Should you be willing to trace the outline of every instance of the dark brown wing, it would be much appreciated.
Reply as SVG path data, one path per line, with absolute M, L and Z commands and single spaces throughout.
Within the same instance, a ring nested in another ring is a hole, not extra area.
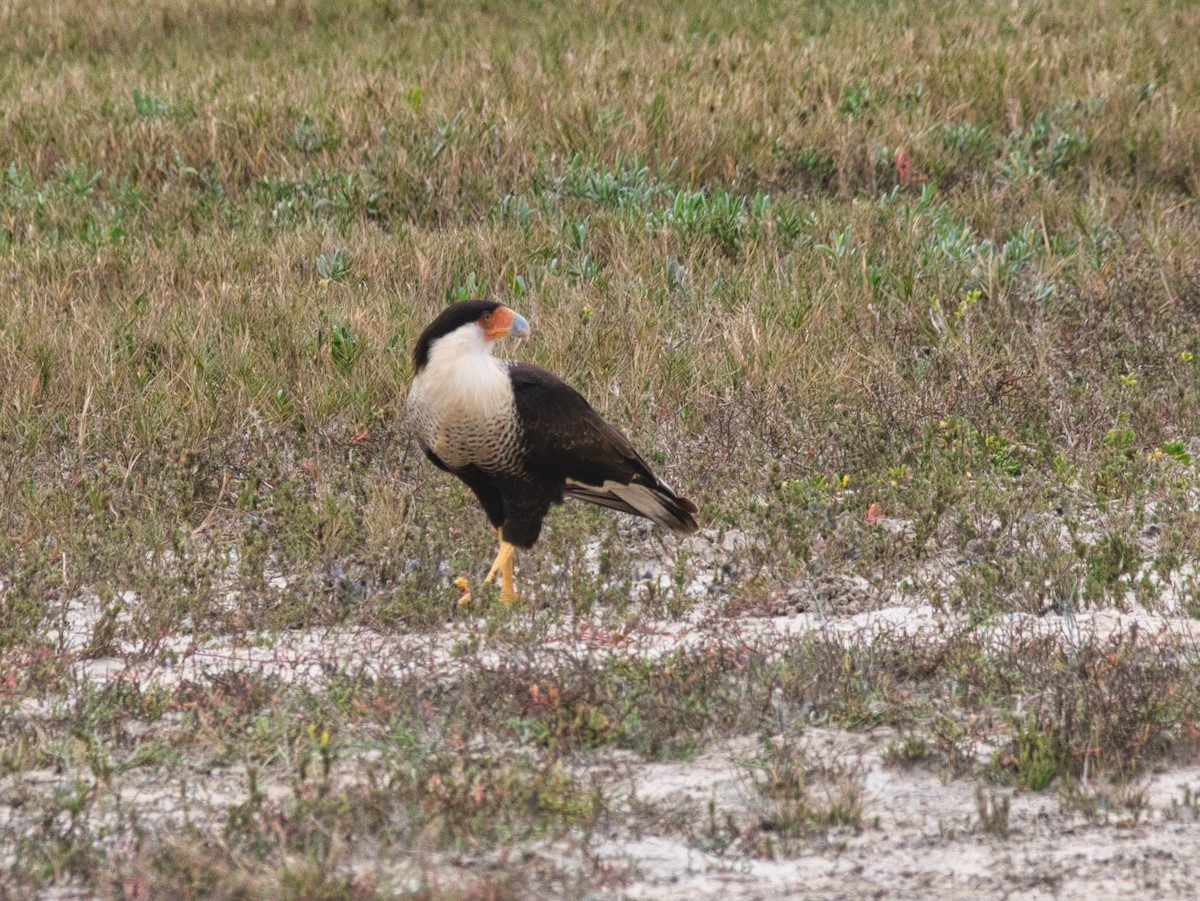
M 545 370 L 529 364 L 515 363 L 509 365 L 518 417 L 522 428 L 525 466 L 535 477 L 562 480 L 566 495 L 648 518 L 677 533 L 697 532 L 696 504 L 680 496 L 656 477 L 629 441 L 598 415 L 582 395 L 560 379 Z

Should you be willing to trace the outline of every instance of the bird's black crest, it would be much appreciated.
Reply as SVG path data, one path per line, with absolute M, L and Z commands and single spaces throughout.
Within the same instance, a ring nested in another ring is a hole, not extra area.
M 456 302 L 445 308 L 421 334 L 414 348 L 413 357 L 413 372 L 418 372 L 427 364 L 430 347 L 434 341 L 454 331 L 463 325 L 477 320 L 483 315 L 499 308 L 502 304 L 493 301 L 479 300 Z

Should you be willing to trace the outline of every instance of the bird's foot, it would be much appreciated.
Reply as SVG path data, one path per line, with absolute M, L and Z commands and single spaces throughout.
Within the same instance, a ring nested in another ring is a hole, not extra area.
M 462 593 L 458 599 L 457 604 L 459 608 L 470 606 L 473 602 L 473 598 L 469 583 L 467 579 L 463 577 L 458 577 L 453 581 L 453 585 Z
M 501 574 L 501 601 L 506 605 L 511 606 L 517 599 L 514 585 L 513 564 L 513 558 L 515 551 L 515 546 L 502 539 L 499 551 L 484 581 L 488 583 L 492 582 L 497 574 Z

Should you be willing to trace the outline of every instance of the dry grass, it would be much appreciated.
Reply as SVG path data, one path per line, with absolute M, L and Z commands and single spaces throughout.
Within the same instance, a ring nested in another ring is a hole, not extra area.
M 656 592 L 637 593 L 648 545 L 599 510 L 562 508 L 519 572 L 551 614 L 531 622 L 493 610 L 480 628 L 521 655 L 574 613 L 596 610 L 627 631 L 649 616 L 680 617 L 694 605 L 682 588 L 704 567 L 723 572 L 720 601 L 755 610 L 799 576 L 855 575 L 904 589 L 974 623 L 1088 607 L 1161 610 L 1169 581 L 1191 616 L 1200 524 L 1195 493 L 1200 352 L 1200 124 L 1200 64 L 1192 48 L 1200 11 L 1185 4 L 810 4 L 736 12 L 727 4 L 190 3 L 0 5 L 0 508 L 0 716 L 33 699 L 56 713 L 2 726 L 4 771 L 145 766 L 129 723 L 173 723 L 157 739 L 176 768 L 215 758 L 290 772 L 310 736 L 283 723 L 337 721 L 337 741 L 389 750 L 428 694 L 405 681 L 367 691 L 390 713 L 367 727 L 350 706 L 329 715 L 329 688 L 261 687 L 247 697 L 241 720 L 193 733 L 189 710 L 223 710 L 214 684 L 90 700 L 74 664 L 117 654 L 169 664 L 171 643 L 325 625 L 421 632 L 451 615 L 453 575 L 482 572 L 492 540 L 467 495 L 422 462 L 399 419 L 413 337 L 446 300 L 487 294 L 530 316 L 535 340 L 512 351 L 562 373 L 631 434 L 669 480 L 699 502 L 708 526 L 740 535 L 714 558 L 684 549 Z M 376 847 L 494 848 L 551 830 L 583 844 L 609 802 L 576 786 L 557 761 L 613 745 L 650 758 L 688 755 L 713 738 L 769 728 L 785 695 L 792 722 L 891 723 L 951 773 L 961 773 L 970 718 L 1020 708 L 1004 728 L 1014 744 L 983 769 L 1016 784 L 1136 773 L 1187 737 L 1197 691 L 1187 670 L 1134 642 L 1040 668 L 988 654 L 972 634 L 954 652 L 901 655 L 894 671 L 872 656 L 846 671 L 843 647 L 800 645 L 784 659 L 683 657 L 662 671 L 580 666 L 555 672 L 557 701 L 528 705 L 538 667 L 464 686 L 452 714 L 374 781 L 248 805 L 215 846 L 139 841 L 133 858 L 111 851 L 138 828 L 87 824 L 113 774 L 52 798 L 40 832 L 8 827 L 10 877 L 28 886 L 75 881 L 97 892 L 331 896 L 440 891 L 433 876 L 346 875 L 338 834 Z M 503 867 L 504 879 L 453 884 L 466 896 L 503 895 L 592 875 Z M 447 738 L 482 732 L 501 744 L 441 796 Z M 57 631 L 80 597 L 101 611 L 84 646 L 66 650 Z M 471 799 L 477 786 L 503 785 L 494 809 Z M 786 795 L 809 831 L 808 794 Z M 100 734 L 104 755 L 74 746 Z

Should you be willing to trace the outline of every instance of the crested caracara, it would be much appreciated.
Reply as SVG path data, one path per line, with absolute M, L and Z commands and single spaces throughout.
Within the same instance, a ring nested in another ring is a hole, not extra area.
M 497 359 L 492 354 L 494 341 L 505 336 L 528 337 L 528 321 L 508 307 L 489 301 L 469 301 L 451 304 L 421 333 L 413 352 L 414 377 L 407 399 L 407 412 L 420 446 L 434 465 L 457 476 L 474 492 L 501 541 L 499 551 L 485 581 L 502 576 L 501 600 L 510 605 L 516 597 L 513 585 L 513 555 L 516 548 L 530 549 L 536 541 L 549 508 L 569 496 L 647 518 L 680 535 L 696 532 L 698 507 L 658 479 L 627 439 L 595 412 L 582 395 L 548 371 L 529 364 Z

